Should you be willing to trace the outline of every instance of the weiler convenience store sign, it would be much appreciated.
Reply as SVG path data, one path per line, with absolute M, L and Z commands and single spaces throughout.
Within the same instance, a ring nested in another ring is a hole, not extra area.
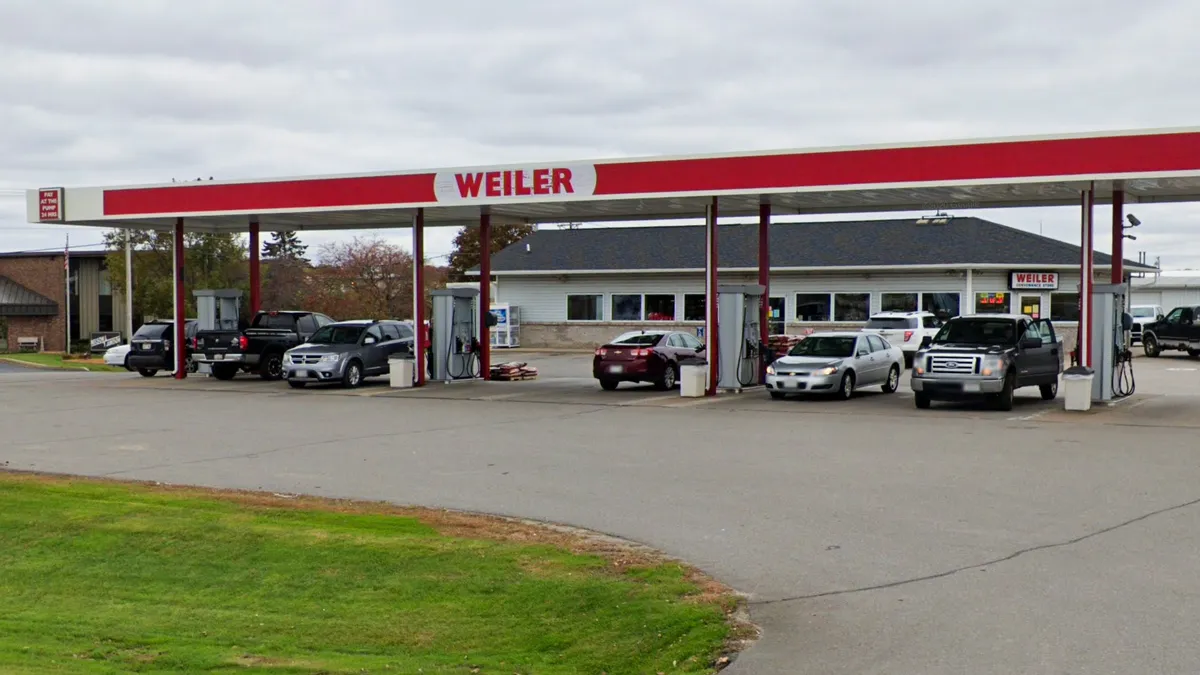
M 1059 286 L 1059 276 L 1057 272 L 1013 271 L 1010 275 L 1009 287 L 1013 290 L 1057 290 Z

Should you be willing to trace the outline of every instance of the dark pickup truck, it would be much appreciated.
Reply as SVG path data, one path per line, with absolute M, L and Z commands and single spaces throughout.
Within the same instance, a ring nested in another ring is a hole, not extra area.
M 1057 396 L 1059 377 L 1063 370 L 1063 347 L 1049 319 L 1036 320 L 1024 315 L 982 314 L 952 318 L 934 336 L 925 340 L 914 358 L 911 381 L 917 408 L 929 408 L 933 400 L 953 401 L 987 397 L 999 410 L 1012 410 L 1014 389 L 1037 385 L 1044 400 L 1053 400 Z
M 233 379 L 239 371 L 256 372 L 264 379 L 277 380 L 283 376 L 283 355 L 285 351 L 304 342 L 321 327 L 334 322 L 331 318 L 319 313 L 304 311 L 271 311 L 256 313 L 248 328 L 240 331 L 226 330 L 200 331 L 195 337 L 194 360 L 200 364 L 208 364 L 214 377 L 223 380 Z

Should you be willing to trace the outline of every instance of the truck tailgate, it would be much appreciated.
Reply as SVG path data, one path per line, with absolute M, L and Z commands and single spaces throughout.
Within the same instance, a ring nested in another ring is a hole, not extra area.
M 268 344 L 281 344 L 290 341 L 299 342 L 299 336 L 293 331 L 284 329 L 250 328 L 241 333 L 248 339 L 247 353 L 260 354 Z
M 222 355 L 229 352 L 241 352 L 238 345 L 239 331 L 200 331 L 196 337 L 196 351 L 203 353 L 207 358 L 217 354 Z

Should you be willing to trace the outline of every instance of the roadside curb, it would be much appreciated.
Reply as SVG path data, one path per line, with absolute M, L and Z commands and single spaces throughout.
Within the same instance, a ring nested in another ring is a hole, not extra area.
M 2 362 L 28 368 L 52 371 L 66 371 L 70 372 L 74 371 L 89 372 L 107 372 L 105 371 L 93 371 L 86 365 L 82 365 L 78 367 L 53 366 L 33 363 L 21 360 L 4 357 L 0 357 L 0 362 Z

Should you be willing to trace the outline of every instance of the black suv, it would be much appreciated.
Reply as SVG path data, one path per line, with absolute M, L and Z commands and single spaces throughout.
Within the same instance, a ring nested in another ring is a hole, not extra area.
M 960 400 L 980 397 L 989 399 L 1001 410 L 1012 410 L 1014 389 L 1037 385 L 1044 400 L 1053 400 L 1057 396 L 1059 377 L 1063 369 L 1062 346 L 1049 319 L 1036 320 L 1025 315 L 981 314 L 953 318 L 942 327 L 934 337 L 926 339 L 914 359 L 911 382 L 917 408 L 928 408 L 933 400 Z
M 174 367 L 175 349 L 174 321 L 152 321 L 144 324 L 135 332 L 130 342 L 130 349 L 127 359 L 128 367 L 145 377 L 153 377 L 161 370 L 172 371 Z M 184 342 L 186 370 L 190 373 L 195 372 L 197 365 L 193 359 L 192 342 L 200 327 L 197 319 L 188 319 L 185 324 L 185 338 Z

